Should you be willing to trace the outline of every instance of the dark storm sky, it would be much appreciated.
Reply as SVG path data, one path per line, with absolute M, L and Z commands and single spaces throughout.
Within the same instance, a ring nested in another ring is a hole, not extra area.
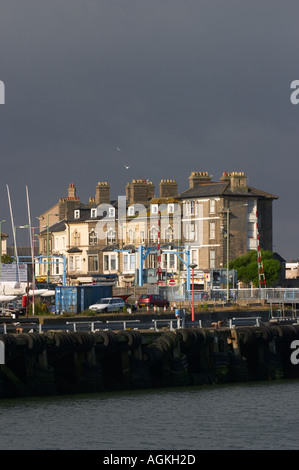
M 290 103 L 290 83 L 299 78 L 299 5 L 298 1 L 246 0 L 0 0 L 0 79 L 5 83 L 5 105 L 0 105 L 0 219 L 7 219 L 1 230 L 11 235 L 11 227 L 6 185 L 9 185 L 15 225 L 28 224 L 25 188 L 28 184 L 32 220 L 56 203 L 60 197 L 66 196 L 69 183 L 75 183 L 78 195 L 84 203 L 94 194 L 97 181 L 109 181 L 112 196 L 125 195 L 125 184 L 133 178 L 150 178 L 157 188 L 162 178 L 177 179 L 180 193 L 187 188 L 190 171 L 209 171 L 217 182 L 224 171 L 244 171 L 251 186 L 276 194 L 280 199 L 274 203 L 274 249 L 286 259 L 298 258 L 298 179 L 299 107 Z M 133 165 L 128 171 L 123 167 L 126 163 Z

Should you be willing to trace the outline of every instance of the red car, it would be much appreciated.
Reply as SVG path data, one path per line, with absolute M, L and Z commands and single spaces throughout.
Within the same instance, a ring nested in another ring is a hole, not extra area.
M 145 295 L 141 295 L 138 301 L 138 304 L 139 308 L 147 306 L 152 307 L 156 306 L 158 307 L 162 307 L 166 306 L 167 309 L 169 306 L 169 301 L 165 299 L 158 295 L 153 295 L 143 294 Z

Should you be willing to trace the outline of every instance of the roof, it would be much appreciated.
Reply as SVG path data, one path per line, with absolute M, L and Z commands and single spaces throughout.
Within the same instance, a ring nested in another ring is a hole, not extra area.
M 218 196 L 222 195 L 229 184 L 228 182 L 224 183 L 203 183 L 193 188 L 192 188 L 186 190 L 178 196 L 178 199 L 192 198 L 197 197 Z
M 155 197 L 151 199 L 150 199 L 148 203 L 151 204 L 161 204 L 166 203 L 164 204 L 173 203 L 177 202 L 177 197 Z
M 56 223 L 49 227 L 49 230 L 52 232 L 60 232 L 65 230 L 65 220 L 63 220 Z M 42 234 L 47 232 L 47 228 L 46 228 L 40 232 Z
M 17 250 L 18 257 L 27 257 L 31 258 L 32 254 L 32 248 L 29 246 L 23 246 L 19 247 L 18 245 Z M 12 256 L 14 256 L 15 252 L 15 250 L 14 246 L 9 246 L 11 247 L 7 247 L 7 255 Z M 38 247 L 34 247 L 34 253 L 35 257 L 39 252 Z
M 114 251 L 119 249 L 118 245 L 116 244 L 112 244 L 110 245 L 105 245 L 102 249 L 101 247 L 101 251 Z
M 185 191 L 178 196 L 179 199 L 195 198 L 217 196 L 223 196 L 256 197 L 271 199 L 278 199 L 278 196 L 257 189 L 252 187 L 248 187 L 248 192 L 240 191 L 233 191 L 230 187 L 229 182 L 224 182 L 214 183 L 204 183 L 200 184 L 194 188 L 191 188 Z

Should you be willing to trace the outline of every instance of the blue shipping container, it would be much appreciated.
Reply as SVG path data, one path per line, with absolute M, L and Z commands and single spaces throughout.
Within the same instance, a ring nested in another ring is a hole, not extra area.
M 87 285 L 85 286 L 61 286 L 56 288 L 55 291 L 56 312 L 63 313 L 65 312 L 74 314 L 79 313 L 87 309 L 89 305 L 93 304 L 97 301 L 102 298 L 108 297 L 112 297 L 112 285 Z

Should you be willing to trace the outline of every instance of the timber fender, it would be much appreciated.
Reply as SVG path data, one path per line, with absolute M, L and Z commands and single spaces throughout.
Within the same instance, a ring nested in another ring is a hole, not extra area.
M 0 365 L 0 397 L 56 395 L 68 393 L 87 393 L 118 390 L 172 386 L 189 386 L 222 383 L 299 378 L 299 366 L 291 362 L 292 342 L 299 339 L 299 325 L 262 325 L 230 328 L 188 328 L 156 331 L 150 330 L 130 330 L 114 331 L 104 330 L 67 332 L 54 330 L 41 333 L 31 333 L 1 334 L 0 339 L 4 346 L 5 363 Z

